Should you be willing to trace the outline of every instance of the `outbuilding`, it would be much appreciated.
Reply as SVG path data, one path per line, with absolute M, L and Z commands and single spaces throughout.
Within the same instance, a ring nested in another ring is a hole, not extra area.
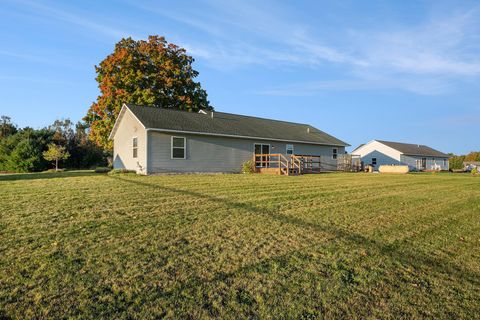
M 361 145 L 351 152 L 352 154 L 359 155 L 364 165 L 370 165 L 377 169 L 382 165 L 407 165 L 411 171 L 445 171 L 449 170 L 449 155 L 434 149 L 425 145 L 405 143 L 378 140 L 374 140 Z

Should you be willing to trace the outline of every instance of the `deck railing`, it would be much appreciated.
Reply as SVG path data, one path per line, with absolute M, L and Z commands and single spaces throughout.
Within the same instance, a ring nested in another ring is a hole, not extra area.
M 295 175 L 306 173 L 321 173 L 321 156 L 303 155 L 295 155 L 273 154 L 255 154 L 253 160 L 258 171 L 261 172 L 270 172 L 274 171 L 278 174 Z
M 281 168 L 282 166 L 286 166 L 287 160 L 284 155 L 280 154 L 255 154 L 254 157 L 253 161 L 255 162 L 255 166 L 258 168 Z
M 256 154 L 252 157 L 258 172 L 267 172 L 280 174 L 293 175 L 308 173 L 335 172 L 336 171 L 358 171 L 361 169 L 360 158 L 350 155 L 340 155 L 335 159 L 329 156 L 309 155 L 293 154 L 295 155 L 273 154 Z
M 294 154 L 296 155 L 291 155 L 292 159 L 298 163 L 300 163 L 299 164 L 301 168 L 301 173 L 320 173 L 322 170 L 322 162 L 321 156 L 313 155 L 302 155 Z

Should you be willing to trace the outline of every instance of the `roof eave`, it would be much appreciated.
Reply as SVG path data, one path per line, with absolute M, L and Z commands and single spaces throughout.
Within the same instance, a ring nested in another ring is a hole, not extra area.
M 126 107 L 127 108 L 129 107 L 124 103 L 122 106 L 122 107 L 117 118 L 111 131 L 109 136 L 109 140 L 112 140 L 115 135 L 116 131 L 117 131 L 119 124 L 121 121 L 124 115 Z
M 449 158 L 452 156 L 448 155 L 435 155 L 419 154 L 403 153 L 401 153 L 402 155 L 411 156 L 429 157 L 431 157 L 445 158 Z

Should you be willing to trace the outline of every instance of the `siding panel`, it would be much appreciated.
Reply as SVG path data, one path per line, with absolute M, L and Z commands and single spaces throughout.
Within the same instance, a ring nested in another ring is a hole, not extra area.
M 114 159 L 113 166 L 116 169 L 123 169 L 134 170 L 141 174 L 146 174 L 146 131 L 141 124 L 133 115 L 130 110 L 127 109 L 121 121 L 114 137 L 114 146 L 113 155 Z M 138 157 L 133 159 L 133 147 L 132 145 L 133 137 L 137 137 L 138 145 Z
M 440 170 L 447 171 L 449 170 L 449 158 L 432 157 L 410 156 L 406 155 L 402 155 L 401 158 L 402 160 L 402 164 L 407 165 L 409 166 L 410 170 L 417 170 L 417 160 L 421 161 L 422 158 L 426 158 L 426 170 L 435 170 L 436 167 L 440 167 Z M 444 159 L 445 161 L 447 163 L 444 163 Z
M 242 163 L 253 158 L 254 143 L 270 144 L 271 148 L 271 153 L 286 153 L 286 144 L 293 144 L 275 141 L 265 141 L 249 139 L 242 139 L 196 135 L 191 135 L 171 134 L 149 131 L 148 134 L 148 173 L 173 172 L 240 172 Z M 327 158 L 332 156 L 332 147 L 303 144 L 294 144 L 294 153 L 298 154 L 315 155 L 322 155 Z M 186 138 L 186 159 L 171 159 L 171 136 L 180 136 Z M 343 147 L 338 147 L 338 154 L 344 154 L 345 148 Z

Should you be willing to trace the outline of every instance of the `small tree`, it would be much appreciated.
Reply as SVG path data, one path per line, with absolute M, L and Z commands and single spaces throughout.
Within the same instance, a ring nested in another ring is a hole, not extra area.
M 65 147 L 61 146 L 52 143 L 48 145 L 48 151 L 47 149 L 44 153 L 43 151 L 43 157 L 48 161 L 55 161 L 55 170 L 58 171 L 58 164 L 59 160 L 64 160 L 68 159 L 70 155 L 68 151 L 67 152 Z

